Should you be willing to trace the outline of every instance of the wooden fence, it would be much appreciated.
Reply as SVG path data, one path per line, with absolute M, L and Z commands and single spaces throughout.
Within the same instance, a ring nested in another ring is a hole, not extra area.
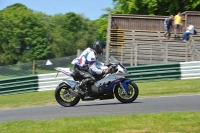
M 184 43 L 181 39 L 182 34 L 184 30 L 184 26 L 181 30 L 180 37 L 176 37 L 172 34 L 171 40 L 167 40 L 162 38 L 164 31 L 164 19 L 169 16 L 151 16 L 143 15 L 113 14 L 109 15 L 108 23 L 107 36 L 106 62 L 108 61 L 108 57 L 111 55 L 115 57 L 123 63 L 129 65 L 151 64 L 175 62 L 196 61 L 200 60 L 200 12 L 189 11 L 182 13 L 183 19 L 183 25 L 185 26 L 187 22 L 193 23 L 198 34 L 190 36 L 190 41 Z
M 109 55 L 115 57 L 123 63 L 124 64 L 131 65 L 153 64 L 165 63 L 176 62 L 195 61 L 200 60 L 200 41 L 196 41 L 200 38 L 200 34 L 198 35 L 194 35 L 190 37 L 190 41 L 184 42 L 179 38 L 171 40 L 164 39 L 162 38 L 163 32 L 155 31 L 146 31 L 124 30 L 119 30 L 119 32 L 114 32 L 118 34 L 111 34 L 111 38 L 109 48 Z M 192 40 L 195 39 L 197 40 Z
M 157 16 L 143 15 L 125 14 L 110 14 L 108 28 L 113 29 L 121 29 L 138 30 L 143 30 L 160 31 L 164 31 L 164 19 L 170 17 L 168 16 Z M 183 27 L 187 27 L 186 26 L 188 22 L 192 23 L 195 27 L 200 27 L 200 11 L 187 11 L 182 13 L 181 12 L 183 20 L 182 18 Z M 182 31 L 184 31 L 183 28 Z

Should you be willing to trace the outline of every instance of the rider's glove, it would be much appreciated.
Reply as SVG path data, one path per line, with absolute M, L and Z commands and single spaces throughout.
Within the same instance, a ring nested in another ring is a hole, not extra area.
M 115 65 L 111 65 L 109 68 L 109 72 L 112 73 L 112 74 L 117 72 L 118 70 L 117 66 Z

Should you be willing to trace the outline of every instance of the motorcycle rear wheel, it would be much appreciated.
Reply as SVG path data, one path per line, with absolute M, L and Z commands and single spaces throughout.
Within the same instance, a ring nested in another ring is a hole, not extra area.
M 133 82 L 129 82 L 131 83 L 127 83 L 128 87 L 128 92 L 127 94 L 123 94 L 122 91 L 122 87 L 121 89 L 120 85 L 116 86 L 115 91 L 114 89 L 115 96 L 120 102 L 125 103 L 130 103 L 136 100 L 139 94 L 139 90 L 137 85 Z
M 80 101 L 80 97 L 76 96 L 71 96 L 70 93 L 70 89 L 71 89 L 67 84 L 61 83 L 62 84 L 58 85 L 55 91 L 55 98 L 58 103 L 63 106 L 66 107 L 74 106 Z

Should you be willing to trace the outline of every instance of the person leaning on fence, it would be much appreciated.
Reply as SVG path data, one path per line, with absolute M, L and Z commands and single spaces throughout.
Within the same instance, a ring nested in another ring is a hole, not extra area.
M 183 41 L 186 41 L 190 34 L 194 34 L 194 26 L 190 23 L 189 22 L 185 32 L 183 33 L 182 38 Z
M 172 15 L 170 15 L 169 18 L 167 18 L 164 20 L 165 32 L 163 36 L 164 39 L 168 33 L 168 40 L 170 40 L 171 32 L 171 28 L 173 28 L 173 24 L 172 23 L 174 16 Z

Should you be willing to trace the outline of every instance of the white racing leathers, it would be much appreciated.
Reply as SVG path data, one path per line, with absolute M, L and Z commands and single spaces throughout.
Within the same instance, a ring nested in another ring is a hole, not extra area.
M 75 58 L 72 62 L 72 64 L 76 64 L 81 68 L 79 69 L 86 70 L 91 73 L 102 74 L 103 70 L 99 68 L 101 68 L 101 66 L 105 66 L 103 65 L 105 64 L 99 61 L 98 60 L 96 54 L 94 50 L 90 48 L 88 48 L 84 51 L 83 51 L 81 55 L 77 58 Z

